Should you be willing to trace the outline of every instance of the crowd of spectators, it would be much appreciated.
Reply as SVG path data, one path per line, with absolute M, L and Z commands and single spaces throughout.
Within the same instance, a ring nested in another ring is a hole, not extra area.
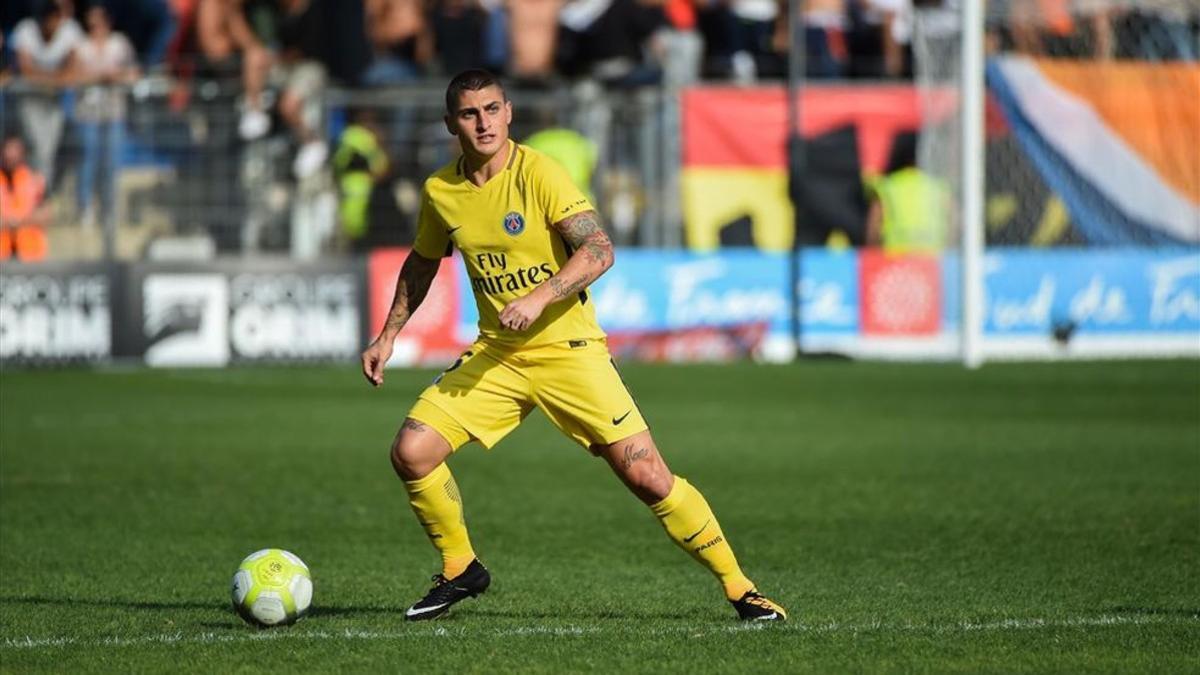
M 549 88 L 584 78 L 612 88 L 659 84 L 676 87 L 707 79 L 747 83 L 786 76 L 789 39 L 788 0 L 5 0 L 0 3 L 0 83 L 21 82 L 21 93 L 2 104 L 17 115 L 0 115 L 6 137 L 18 133 L 28 145 L 31 162 L 50 191 L 58 184 L 59 145 L 68 126 L 81 149 L 75 163 L 77 219 L 85 225 L 112 217 L 116 163 L 123 143 L 129 85 L 146 73 L 171 84 L 171 108 L 185 111 L 200 82 L 217 82 L 231 90 L 230 105 L 236 107 L 236 133 L 245 142 L 277 132 L 287 135 L 293 146 L 291 172 L 301 180 L 330 165 L 330 151 L 314 112 L 322 90 L 331 82 L 346 88 L 386 87 L 439 78 L 468 67 L 484 66 L 519 86 Z M 991 0 L 988 4 L 993 47 L 1049 55 L 1179 59 L 1196 59 L 1197 14 L 1187 0 Z M 913 13 L 926 8 L 955 7 L 959 0 L 800 0 L 807 78 L 880 79 L 912 77 Z

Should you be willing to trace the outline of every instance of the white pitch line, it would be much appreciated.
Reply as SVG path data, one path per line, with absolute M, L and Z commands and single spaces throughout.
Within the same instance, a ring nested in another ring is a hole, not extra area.
M 385 640 L 411 638 L 444 637 L 460 637 L 466 635 L 507 637 L 545 635 L 568 637 L 600 632 L 598 628 L 531 626 L 512 629 L 501 629 L 470 631 L 464 628 L 448 629 L 444 627 L 436 627 L 429 631 L 383 632 L 348 629 L 340 631 L 268 631 L 240 634 L 224 634 L 209 632 L 190 634 L 181 632 L 127 637 L 119 636 L 110 636 L 95 638 L 81 637 L 19 638 L 4 638 L 0 643 L 0 648 L 25 649 L 71 646 L 127 646 L 151 644 L 208 644 L 271 641 L 285 639 L 336 640 Z
M 596 627 L 557 626 L 528 626 L 509 629 L 475 629 L 436 626 L 431 629 L 385 632 L 351 629 L 336 631 L 268 631 L 234 634 L 207 632 L 192 634 L 181 632 L 136 636 L 76 637 L 69 636 L 2 638 L 0 648 L 21 650 L 69 647 L 118 647 L 161 644 L 217 644 L 290 640 L 360 640 L 371 641 L 430 638 L 551 636 L 560 637 L 579 637 L 621 631 Z M 1200 623 L 1200 616 L 1135 616 L 1101 615 L 1058 619 L 1021 618 L 982 623 L 968 621 L 942 624 L 892 624 L 876 622 L 854 624 L 836 622 L 809 624 L 793 621 L 783 624 L 751 623 L 722 626 L 685 626 L 654 629 L 648 632 L 661 635 L 682 634 L 694 637 L 716 634 L 767 631 L 817 634 L 883 632 L 930 632 L 937 633 L 988 632 L 1182 623 Z
M 823 634 L 831 633 L 904 632 L 936 633 L 989 632 L 1064 628 L 1119 626 L 1177 623 L 1200 623 L 1200 616 L 1136 616 L 1100 615 L 1091 617 L 1079 617 L 1056 619 L 1032 618 L 1017 618 L 985 623 L 963 622 L 940 624 L 917 624 L 913 623 L 891 624 L 878 621 L 857 624 L 835 622 L 808 624 L 792 621 L 779 625 L 760 623 L 737 624 L 723 627 L 700 629 L 699 635 L 721 632 L 736 632 L 765 629 L 782 630 L 790 632 Z

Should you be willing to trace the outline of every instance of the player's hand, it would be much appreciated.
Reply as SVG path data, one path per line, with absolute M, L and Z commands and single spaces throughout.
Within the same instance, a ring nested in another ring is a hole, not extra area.
M 362 367 L 364 376 L 373 386 L 378 387 L 383 384 L 384 376 L 384 368 L 393 351 L 393 340 L 381 337 L 372 342 L 362 354 Z
M 507 329 L 517 331 L 523 331 L 533 324 L 540 316 L 545 307 L 545 303 L 539 300 L 535 294 L 531 293 L 507 304 L 501 312 L 499 318 L 501 326 Z

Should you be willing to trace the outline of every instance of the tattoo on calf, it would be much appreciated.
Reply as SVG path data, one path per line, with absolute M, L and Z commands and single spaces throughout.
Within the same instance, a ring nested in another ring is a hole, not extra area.
M 633 463 L 639 460 L 647 458 L 649 453 L 649 449 L 645 447 L 635 450 L 632 443 L 625 446 L 623 450 L 623 457 L 620 461 L 622 469 L 629 469 Z

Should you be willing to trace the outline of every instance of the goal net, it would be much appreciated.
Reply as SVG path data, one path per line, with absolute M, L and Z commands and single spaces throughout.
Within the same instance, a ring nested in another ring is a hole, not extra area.
M 1200 355 L 1200 51 L 1200 6 L 1191 0 L 994 0 L 979 6 L 975 0 L 916 1 L 911 21 L 914 73 L 924 112 L 916 153 L 918 170 L 947 187 L 953 204 L 945 224 L 953 243 L 963 240 L 964 167 L 975 161 L 985 175 L 979 210 L 983 237 L 978 273 L 982 355 L 989 359 Z M 982 9 L 985 73 L 982 152 L 970 158 L 964 154 L 963 102 L 971 99 L 963 80 L 963 13 Z M 971 287 L 957 256 L 959 247 L 950 246 L 944 259 L 947 294 Z M 968 297 L 968 293 L 948 298 L 948 305 Z M 951 323 L 963 316 L 948 307 Z

